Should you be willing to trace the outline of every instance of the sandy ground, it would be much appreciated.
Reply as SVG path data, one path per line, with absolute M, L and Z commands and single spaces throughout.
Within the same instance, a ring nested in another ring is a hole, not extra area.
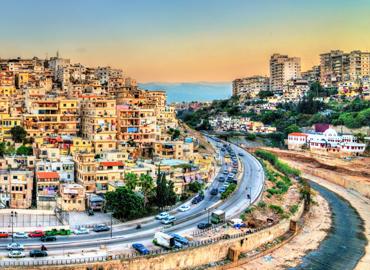
M 331 225 L 331 215 L 329 206 L 326 200 L 317 194 L 316 200 L 319 204 L 312 206 L 310 213 L 306 216 L 305 223 L 303 230 L 287 244 L 267 255 L 256 259 L 247 263 L 248 264 L 230 269 L 237 270 L 253 270 L 284 269 L 298 265 L 301 257 L 311 250 L 317 249 L 320 243 L 325 237 Z

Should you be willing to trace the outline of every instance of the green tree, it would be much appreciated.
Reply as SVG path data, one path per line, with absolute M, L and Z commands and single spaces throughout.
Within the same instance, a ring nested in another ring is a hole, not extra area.
M 191 182 L 188 186 L 188 189 L 193 192 L 196 193 L 197 193 L 202 190 L 203 186 L 202 184 L 197 181 L 195 181 Z
M 138 178 L 136 174 L 134 173 L 129 173 L 125 174 L 125 184 L 128 189 L 133 190 L 135 189 L 138 184 Z
M 0 145 L 0 155 L 1 157 L 5 154 L 6 150 L 6 146 L 4 142 L 1 142 Z
M 156 203 L 159 208 L 175 204 L 176 203 L 176 199 L 177 197 L 174 191 L 174 185 L 172 181 L 167 181 L 166 178 L 165 174 L 159 171 L 157 175 L 156 197 Z
M 27 135 L 27 133 L 23 127 L 19 126 L 14 126 L 10 131 L 13 141 L 19 143 L 19 142 L 23 142 Z
M 300 129 L 298 125 L 294 124 L 290 125 L 286 128 L 285 128 L 284 132 L 286 135 L 290 133 L 296 132 L 300 132 Z
M 29 156 L 33 154 L 33 149 L 32 147 L 28 147 L 28 146 L 23 145 L 21 146 L 16 150 L 16 154 L 18 155 L 22 155 Z
M 275 94 L 271 91 L 260 91 L 258 95 L 260 99 L 265 99 L 265 98 L 273 96 Z
M 133 191 L 125 186 L 123 187 L 118 187 L 115 191 L 107 192 L 105 197 L 106 199 L 106 206 L 107 210 L 112 211 L 114 216 L 119 219 L 133 219 L 141 217 L 145 214 L 144 199 Z
M 149 197 L 153 195 L 155 186 L 153 179 L 150 175 L 142 174 L 139 179 L 139 185 L 143 194 L 144 198 L 144 206 L 146 206 Z

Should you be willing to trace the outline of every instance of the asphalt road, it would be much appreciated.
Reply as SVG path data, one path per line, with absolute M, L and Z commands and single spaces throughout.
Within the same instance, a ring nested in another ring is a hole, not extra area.
M 114 247 L 121 245 L 127 245 L 134 242 L 147 242 L 152 240 L 155 232 L 163 230 L 169 232 L 173 232 L 182 233 L 194 229 L 198 223 L 207 221 L 209 213 L 207 209 L 217 203 L 221 203 L 217 209 L 225 210 L 227 219 L 238 216 L 246 207 L 258 197 L 261 192 L 263 187 L 264 177 L 263 169 L 257 160 L 251 155 L 244 150 L 232 144 L 232 147 L 236 154 L 242 154 L 239 158 L 243 165 L 244 171 L 236 191 L 225 202 L 220 202 L 220 195 L 212 196 L 209 191 L 213 188 L 223 184 L 217 181 L 218 177 L 226 166 L 224 158 L 222 156 L 222 166 L 217 176 L 205 193 L 205 199 L 196 205 L 192 205 L 190 210 L 186 212 L 177 212 L 175 215 L 179 224 L 170 227 L 166 227 L 157 220 L 153 218 L 142 224 L 142 229 L 136 229 L 136 224 L 131 222 L 129 226 L 124 224 L 113 226 L 113 238 L 110 232 L 98 233 L 91 232 L 89 235 L 74 235 L 66 237 L 58 237 L 58 241 L 44 244 L 48 247 L 49 253 L 53 255 L 61 255 L 67 252 L 75 252 L 83 249 L 87 250 L 97 248 L 101 245 L 105 245 L 108 247 Z M 38 239 L 24 239 L 15 241 L 25 245 L 26 250 L 39 248 L 42 242 Z M 11 239 L 0 239 L 1 256 L 6 255 L 6 244 L 10 243 Z M 213 139 L 208 138 L 213 144 L 217 144 Z M 48 260 L 46 258 L 39 260 Z M 181 222 L 183 220 L 187 221 Z

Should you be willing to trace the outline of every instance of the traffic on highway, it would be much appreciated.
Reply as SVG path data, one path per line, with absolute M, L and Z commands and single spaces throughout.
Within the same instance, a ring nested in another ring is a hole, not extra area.
M 153 242 L 157 245 L 169 249 L 183 247 L 189 244 L 189 240 L 183 236 L 190 231 L 207 229 L 218 223 L 222 223 L 239 216 L 242 211 L 258 199 L 263 189 L 264 173 L 261 164 L 251 155 L 243 149 L 207 135 L 208 140 L 215 148 L 219 157 L 219 170 L 214 179 L 205 190 L 183 204 L 168 212 L 162 212 L 155 216 L 144 221 L 117 224 L 112 227 L 102 224 L 95 225 L 93 228 L 81 227 L 71 230 L 66 229 L 45 231 L 40 230 L 29 232 L 17 232 L 12 235 L 0 234 L 0 241 L 1 255 L 8 257 L 12 260 L 28 257 L 62 256 L 69 252 L 75 253 L 90 249 L 98 248 L 102 245 L 111 248 L 122 245 L 129 246 L 140 254 L 148 254 L 149 250 L 147 243 Z M 222 200 L 221 197 L 231 184 L 236 184 L 236 188 L 228 198 Z

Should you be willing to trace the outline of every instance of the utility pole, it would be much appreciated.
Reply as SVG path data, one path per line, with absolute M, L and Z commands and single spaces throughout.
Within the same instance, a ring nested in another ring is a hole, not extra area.
M 17 212 L 15 211 L 11 211 L 11 216 L 10 214 L 11 219 L 12 233 L 12 244 L 14 241 L 14 221 L 13 219 L 17 217 Z

